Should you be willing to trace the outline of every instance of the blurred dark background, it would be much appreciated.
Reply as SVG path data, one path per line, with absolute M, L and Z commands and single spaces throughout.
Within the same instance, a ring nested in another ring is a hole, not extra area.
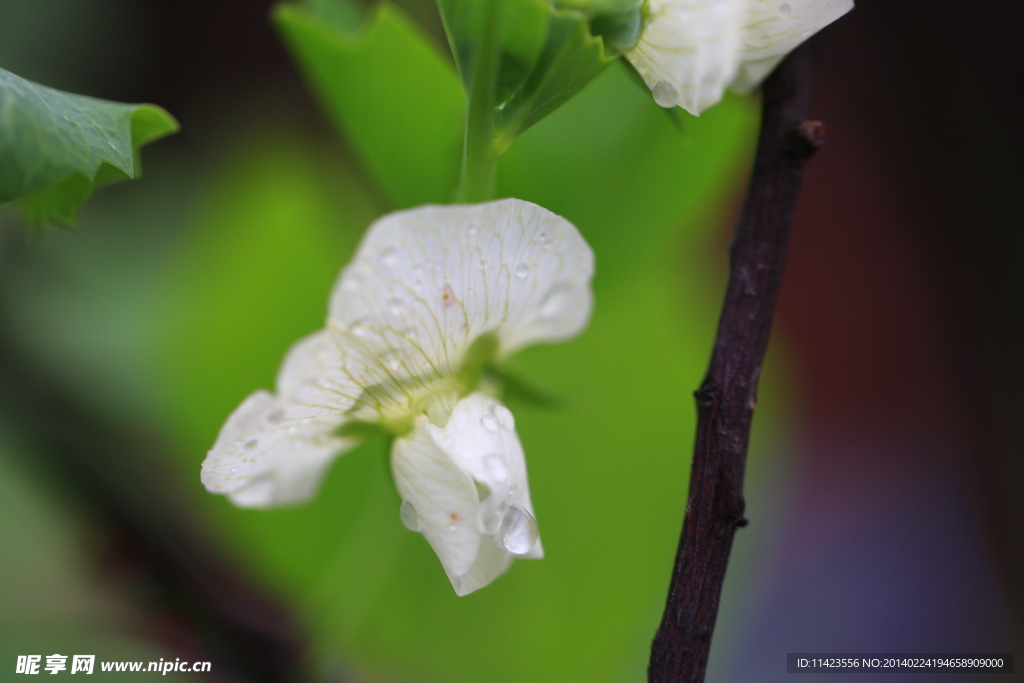
M 1012 33 L 1024 25 L 1024 7 L 1017 3 L 864 2 L 830 30 L 816 86 L 814 116 L 827 122 L 828 145 L 810 166 L 798 211 L 790 260 L 780 302 L 781 328 L 803 375 L 801 480 L 774 570 L 779 575 L 747 645 L 766 651 L 821 650 L 827 643 L 849 643 L 844 651 L 1010 650 L 1021 644 L 1024 577 L 1024 433 L 1024 340 L 1019 313 L 1024 309 L 1024 200 L 1022 62 L 1014 53 Z M 736 680 L 772 680 L 748 662 Z M 783 610 L 792 620 L 775 621 Z
M 909 0 L 860 0 L 855 10 L 830 29 L 815 91 L 815 115 L 828 125 L 828 144 L 811 163 L 806 177 L 770 357 L 790 427 L 782 447 L 757 434 L 754 456 L 780 448 L 792 454 L 780 474 L 753 478 L 748 527 L 739 535 L 708 680 L 784 680 L 785 652 L 1024 652 L 1024 336 L 1020 322 L 1024 309 L 1024 62 L 1018 54 L 1024 4 Z M 158 407 L 127 408 L 102 387 L 92 396 L 59 379 L 63 366 L 88 364 L 89 354 L 55 363 L 30 353 L 6 314 L 0 321 L 4 438 L 30 454 L 30 469 L 61 492 L 65 513 L 86 520 L 86 582 L 104 583 L 103 618 L 145 625 L 125 651 L 213 661 L 221 680 L 300 680 L 310 660 L 325 661 L 337 681 L 351 676 L 344 657 L 317 651 L 288 600 L 223 545 L 193 504 L 192 480 L 164 464 L 160 451 L 176 445 L 155 437 Z M 0 67 L 51 86 L 115 100 L 159 103 L 180 119 L 182 133 L 145 151 L 147 186 L 165 183 L 169 208 L 149 225 L 148 250 L 171 249 L 179 219 L 202 192 L 195 177 L 222 162 L 222 150 L 280 120 L 345 156 L 267 19 L 272 2 L 257 1 L 3 0 L 0 4 Z M 722 194 L 732 198 L 706 222 L 718 231 L 675 256 L 677 271 L 701 263 L 710 318 L 719 299 L 726 238 L 744 180 L 740 172 Z M 9 216 L 3 228 L 4 314 L 22 298 L 10 264 L 39 246 L 23 243 Z M 408 0 L 399 4 L 439 38 L 439 23 L 431 2 Z M 384 207 L 356 184 L 356 215 L 368 219 Z M 658 617 L 652 607 L 648 633 L 638 630 L 635 649 L 641 653 Z M 642 680 L 638 669 L 610 672 L 608 680 Z M 688 459 L 690 426 L 673 457 Z M 134 382 L 128 357 L 115 384 Z M 681 511 L 686 487 L 680 481 L 674 505 Z M 374 680 L 393 680 L 385 663 Z M 678 410 L 693 411 L 683 390 Z M 45 565 L 71 560 L 40 556 Z M 668 579 L 669 563 L 653 571 Z M 950 673 L 949 680 L 983 680 Z

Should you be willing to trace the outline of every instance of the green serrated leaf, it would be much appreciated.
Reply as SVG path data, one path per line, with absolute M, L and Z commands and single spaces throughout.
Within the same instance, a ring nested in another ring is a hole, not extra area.
M 494 84 L 495 122 L 498 154 L 503 152 L 513 138 L 556 109 L 586 85 L 615 57 L 607 53 L 603 37 L 593 33 L 590 21 L 599 18 L 593 12 L 575 8 L 561 9 L 546 0 L 490 0 L 498 3 L 499 21 L 498 65 Z M 486 3 L 475 0 L 437 0 L 464 86 L 472 99 L 474 83 L 472 78 L 485 51 Z
M 344 29 L 340 11 L 324 11 L 339 0 L 318 0 L 307 5 L 281 4 L 274 9 L 274 20 L 300 66 L 334 123 L 343 133 L 394 207 L 451 201 L 459 172 L 459 152 L 463 135 L 464 97 L 456 74 L 434 44 L 399 10 L 386 2 L 378 5 L 362 28 L 354 33 Z
M 494 93 L 496 103 L 504 102 L 526 81 L 540 56 L 548 29 L 551 5 L 543 0 L 493 0 L 496 4 L 498 30 L 496 52 L 499 57 Z M 485 44 L 488 3 L 477 0 L 438 0 L 438 5 L 466 93 L 472 93 L 473 77 L 487 48 Z
M 604 38 L 606 48 L 619 52 L 634 46 L 638 40 L 643 21 L 643 15 L 647 0 L 555 0 L 554 5 L 561 9 L 572 9 L 586 13 L 590 18 L 591 32 L 596 36 L 600 36 Z
M 0 68 L 0 204 L 14 202 L 31 224 L 51 222 L 72 226 L 79 207 L 97 187 L 140 176 L 139 149 L 144 145 L 177 131 L 179 125 L 166 111 L 153 105 L 123 104 L 67 93 L 34 83 Z
M 524 84 L 499 110 L 496 125 L 499 138 L 510 141 L 556 109 L 578 92 L 603 70 L 614 59 L 606 56 L 602 37 L 593 36 L 585 14 L 573 11 L 558 11 L 551 9 L 548 31 L 542 51 L 532 72 Z

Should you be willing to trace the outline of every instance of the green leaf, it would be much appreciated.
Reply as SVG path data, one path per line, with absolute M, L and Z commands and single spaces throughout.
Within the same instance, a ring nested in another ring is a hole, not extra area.
M 326 9 L 338 4 L 337 0 L 318 0 L 307 5 L 282 4 L 274 9 L 274 20 L 300 66 L 331 118 L 343 133 L 394 207 L 451 201 L 458 178 L 465 102 L 456 74 L 439 50 L 402 12 L 388 3 L 379 4 L 363 27 L 358 32 L 346 31 L 344 16 L 336 7 L 330 14 Z
M 637 0 L 614 0 L 591 7 L 581 3 L 556 6 L 545 0 L 491 0 L 498 3 L 500 16 L 499 59 L 495 84 L 495 131 L 498 139 L 497 152 L 502 153 L 514 138 L 556 109 L 578 92 L 614 59 L 620 46 L 633 44 L 641 20 Z M 486 3 L 475 0 L 437 0 L 466 91 L 472 93 L 472 77 L 484 52 Z
M 581 10 L 596 15 L 601 15 L 619 13 L 629 11 L 635 11 L 640 9 L 646 4 L 646 0 L 554 0 L 554 5 L 560 8 L 565 8 Z
M 496 50 L 499 56 L 499 63 L 494 83 L 489 84 L 494 88 L 495 102 L 500 103 L 508 99 L 527 79 L 538 59 L 544 44 L 551 8 L 548 3 L 538 0 L 438 0 L 439 8 L 466 93 L 472 93 L 474 76 L 480 67 L 486 50 Z M 486 45 L 488 11 L 492 2 L 497 14 L 497 45 L 491 46 Z
M 550 9 L 548 31 L 542 51 L 529 78 L 499 110 L 496 126 L 499 136 L 509 141 L 552 112 L 578 92 L 603 70 L 613 60 L 605 55 L 603 38 L 592 35 L 586 16 L 576 11 L 558 11 Z
M 73 225 L 78 208 L 97 187 L 140 176 L 139 148 L 144 145 L 177 131 L 179 125 L 166 111 L 153 105 L 122 104 L 63 92 L 30 82 L 0 68 L 0 204 L 13 202 L 32 224 L 55 222 L 65 225 Z

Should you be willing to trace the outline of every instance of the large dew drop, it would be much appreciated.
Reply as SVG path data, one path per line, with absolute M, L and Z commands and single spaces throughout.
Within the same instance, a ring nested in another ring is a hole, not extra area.
M 676 88 L 670 82 L 663 80 L 659 80 L 652 89 L 653 96 L 657 104 L 663 107 L 668 108 L 675 107 L 679 99 L 679 94 Z
M 530 267 L 525 263 L 520 263 L 516 269 L 516 276 L 521 279 L 525 278 L 529 275 Z
M 501 530 L 501 543 L 511 553 L 517 555 L 523 555 L 529 552 L 536 543 L 539 537 L 539 533 L 536 521 L 532 515 L 522 507 L 515 505 L 507 510 L 502 521 Z
M 400 510 L 400 517 L 404 526 L 411 531 L 415 532 L 419 532 L 421 528 L 419 516 L 412 503 L 408 500 L 403 500 Z

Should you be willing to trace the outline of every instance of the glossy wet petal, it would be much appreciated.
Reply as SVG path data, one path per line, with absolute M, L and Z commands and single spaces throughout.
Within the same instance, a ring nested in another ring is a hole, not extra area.
M 358 390 L 341 369 L 339 351 L 329 335 L 321 332 L 301 340 L 291 349 L 279 374 L 277 395 L 262 390 L 252 394 L 229 417 L 202 466 L 201 480 L 210 492 L 226 494 L 236 504 L 243 507 L 267 507 L 304 502 L 314 495 L 328 466 L 339 453 L 352 447 L 353 443 L 336 435 Z
M 664 107 L 680 106 L 693 114 L 698 114 L 720 100 L 725 89 L 735 76 L 741 59 L 740 30 L 745 21 L 747 0 L 649 0 L 646 21 L 637 45 L 625 54 L 651 90 L 658 104 Z
M 625 54 L 647 84 L 659 105 L 666 107 L 679 106 L 696 115 L 719 101 L 727 86 L 745 92 L 759 85 L 785 55 L 822 28 L 853 8 L 853 0 L 649 0 L 647 16 L 637 45 Z
M 748 0 L 748 13 L 743 29 L 742 63 L 732 87 L 741 92 L 749 91 L 758 85 L 788 53 L 817 32 L 851 10 L 854 5 L 853 0 Z
M 392 454 L 392 466 L 398 491 L 406 503 L 405 512 L 415 509 L 417 526 L 439 557 L 457 593 L 463 595 L 487 584 L 507 569 L 513 557 L 538 558 L 543 556 L 529 493 L 523 450 L 515 431 L 511 413 L 497 401 L 481 393 L 475 393 L 458 402 L 444 427 L 431 424 L 425 415 L 420 417 L 411 433 L 395 441 Z
M 593 272 L 593 254 L 573 224 L 538 206 L 521 200 L 509 199 L 477 205 L 426 206 L 387 215 L 372 225 L 351 264 L 344 269 L 332 293 L 328 328 L 340 338 L 361 375 L 360 381 L 371 389 L 366 401 L 386 410 L 388 402 L 408 409 L 432 383 L 456 373 L 472 343 L 485 333 L 495 335 L 499 359 L 530 343 L 559 341 L 577 335 L 588 321 L 592 303 L 590 282 Z

